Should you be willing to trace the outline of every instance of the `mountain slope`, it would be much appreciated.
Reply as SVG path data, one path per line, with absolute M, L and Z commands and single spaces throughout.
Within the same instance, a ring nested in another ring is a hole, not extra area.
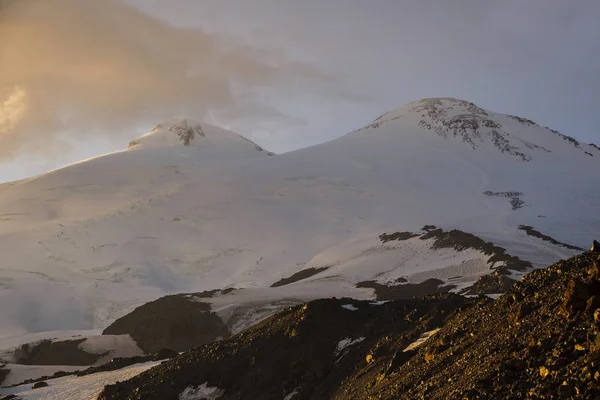
M 220 128 L 190 120 L 172 120 L 159 125 L 150 132 L 130 142 L 127 150 L 85 160 L 51 172 L 25 180 L 0 185 L 0 203 L 2 211 L 2 232 L 26 229 L 36 225 L 60 222 L 66 220 L 100 217 L 135 207 L 139 202 L 163 195 L 174 182 L 182 183 L 194 176 L 201 175 L 217 166 L 227 166 L 234 167 L 248 160 L 263 158 L 273 155 L 247 139 L 237 134 Z
M 367 300 L 376 296 L 373 287 L 358 286 L 367 280 L 383 285 L 417 284 L 436 278 L 434 288 L 457 281 L 453 290 L 461 290 L 505 263 L 490 262 L 490 255 L 479 249 L 461 247 L 435 248 L 435 239 L 421 240 L 426 225 L 470 233 L 537 267 L 578 252 L 528 234 L 518 226 L 529 226 L 561 243 L 585 246 L 600 229 L 600 175 L 600 151 L 519 118 L 493 113 L 456 99 L 425 99 L 388 113 L 366 127 L 328 143 L 273 157 L 242 137 L 190 122 L 172 130 L 162 127 L 134 141 L 128 150 L 82 162 L 41 176 L 0 186 L 0 251 L 4 256 L 0 270 L 0 302 L 7 305 L 0 313 L 0 338 L 31 332 L 104 328 L 139 305 L 167 294 L 233 288 L 241 289 L 206 300 L 234 333 L 282 306 L 321 297 L 346 296 Z M 384 243 L 379 235 L 407 231 L 415 237 Z M 270 286 L 297 275 L 310 277 L 282 286 Z M 504 272 L 517 279 L 523 272 L 510 269 Z M 218 138 L 209 143 L 211 129 Z
M 107 386 L 99 398 L 104 400 L 131 399 L 182 399 L 184 394 L 212 387 L 213 399 L 286 399 L 290 400 L 317 399 L 519 399 L 596 399 L 600 394 L 600 253 L 589 252 L 527 275 L 508 292 L 496 300 L 445 295 L 416 299 L 379 303 L 341 299 L 324 299 L 288 309 L 234 337 L 191 350 L 127 381 Z

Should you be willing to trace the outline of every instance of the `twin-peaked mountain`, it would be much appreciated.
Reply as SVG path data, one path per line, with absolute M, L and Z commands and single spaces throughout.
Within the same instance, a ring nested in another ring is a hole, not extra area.
M 277 156 L 235 133 L 191 120 L 169 121 L 130 143 L 127 150 L 87 160 L 29 179 L 0 185 L 0 338 L 39 332 L 102 329 L 137 306 L 167 294 L 236 289 L 203 299 L 233 333 L 283 306 L 321 297 L 346 296 L 362 299 L 400 297 L 436 291 L 465 291 L 488 273 L 518 279 L 524 271 L 573 255 L 600 233 L 600 150 L 523 118 L 493 113 L 467 102 L 449 98 L 420 100 L 383 115 L 367 126 L 330 142 Z

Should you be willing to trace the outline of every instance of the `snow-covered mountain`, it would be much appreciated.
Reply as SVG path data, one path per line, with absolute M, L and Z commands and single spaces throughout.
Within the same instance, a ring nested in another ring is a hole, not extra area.
M 127 150 L 87 160 L 26 180 L 0 185 L 0 325 L 0 344 L 26 341 L 34 332 L 101 329 L 139 305 L 166 294 L 230 288 L 241 289 L 206 300 L 234 332 L 283 305 L 320 297 L 349 296 L 361 299 L 374 298 L 375 285 L 396 286 L 397 291 L 425 282 L 459 291 L 505 264 L 485 247 L 444 244 L 442 236 L 454 228 L 471 234 L 534 266 L 543 266 L 579 251 L 559 244 L 586 247 L 600 231 L 600 150 L 522 118 L 489 112 L 463 100 L 443 98 L 421 100 L 385 114 L 361 129 L 324 144 L 276 156 L 235 133 L 190 120 L 171 121 L 132 141 Z M 523 272 L 508 265 L 516 279 Z

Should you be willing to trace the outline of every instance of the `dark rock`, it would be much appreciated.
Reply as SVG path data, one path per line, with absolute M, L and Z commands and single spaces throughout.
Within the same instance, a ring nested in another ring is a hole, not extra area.
M 105 356 L 108 352 L 100 354 L 90 354 L 79 348 L 79 345 L 87 339 L 81 339 L 56 341 L 49 340 L 45 340 L 35 343 L 30 343 L 24 344 L 15 350 L 14 356 L 16 360 L 16 364 L 31 365 L 63 365 L 86 366 L 94 364 L 96 361 Z
M 543 234 L 535 229 L 531 226 L 524 225 L 520 225 L 518 229 L 525 231 L 527 235 L 532 236 L 551 243 L 555 245 L 561 246 L 569 249 L 574 250 L 584 251 L 584 249 L 580 247 L 567 244 L 559 241 L 547 235 Z
M 32 387 L 32 389 L 42 388 L 45 387 L 49 386 L 47 382 L 43 381 L 38 381 L 40 382 L 36 382 Z
M 77 375 L 78 371 L 69 372 L 63 371 L 57 371 L 57 372 L 50 376 L 46 375 L 41 376 L 37 378 L 24 380 L 24 381 L 8 386 L 6 387 L 11 387 L 20 386 L 26 384 L 30 384 L 42 381 L 59 378 L 62 377 L 72 375 Z M 94 367 L 89 367 L 92 368 L 96 368 Z
M 598 259 L 594 260 L 594 261 L 591 268 L 589 268 L 588 273 L 590 275 L 590 279 L 595 280 L 600 280 L 600 256 Z
M 520 271 L 524 271 L 532 268 L 532 264 L 527 261 L 521 260 L 517 257 L 507 254 L 505 249 L 484 240 L 472 234 L 458 230 L 445 231 L 441 229 L 434 229 L 419 237 L 424 240 L 434 239 L 433 249 L 450 248 L 460 251 L 468 249 L 480 250 L 485 254 L 490 256 L 488 263 L 492 264 L 499 263 L 503 263 L 505 268 Z
M 482 193 L 487 196 L 491 196 L 508 198 L 513 210 L 517 210 L 523 207 L 526 203 L 519 197 L 523 196 L 523 192 L 500 192 L 486 191 Z
M 572 394 L 572 390 L 571 386 L 567 384 L 564 384 L 559 387 L 558 393 L 561 399 L 566 399 L 570 398 Z
M 392 241 L 404 241 L 421 235 L 410 232 L 396 232 L 391 234 L 384 233 L 379 236 L 380 241 L 385 244 L 386 243 Z
M 297 391 L 296 399 L 332 399 L 339 386 L 357 366 L 372 372 L 364 375 L 360 385 L 377 387 L 377 379 L 383 379 L 414 356 L 414 352 L 401 352 L 424 332 L 442 323 L 457 307 L 478 302 L 457 295 L 445 294 L 416 300 L 398 300 L 379 305 L 347 299 L 323 299 L 287 309 L 243 332 L 228 339 L 193 349 L 146 372 L 144 377 L 105 387 L 100 399 L 161 399 L 176 398 L 187 387 L 205 383 L 225 391 L 221 399 L 281 399 L 293 391 Z M 364 338 L 340 351 L 336 350 L 341 340 Z M 351 303 L 357 307 L 356 311 L 349 312 L 341 306 Z M 409 320 L 403 317 L 411 312 L 415 316 Z M 341 391 L 339 396 L 346 397 Z
M 396 370 L 403 365 L 414 356 L 414 350 L 412 351 L 399 351 L 395 352 L 391 360 L 388 365 L 387 372 L 388 373 L 392 372 Z
M 497 274 L 491 274 L 489 275 L 485 275 L 479 278 L 471 287 L 467 288 L 459 293 L 466 295 L 493 294 L 505 293 L 517 282 L 505 275 Z
M 434 294 L 446 293 L 456 287 L 453 285 L 444 285 L 443 281 L 436 279 L 429 279 L 423 282 L 415 284 L 405 283 L 394 285 L 386 285 L 378 283 L 374 281 L 366 281 L 360 282 L 355 286 L 358 288 L 371 288 L 375 289 L 377 300 L 390 300 L 411 299 L 417 297 Z M 399 278 L 398 282 L 406 281 L 405 279 Z
M 506 361 L 505 364 L 506 368 L 510 369 L 511 370 L 520 370 L 524 369 L 525 365 L 524 361 L 519 359 L 514 358 Z
M 184 120 L 170 127 L 169 131 L 173 132 L 178 135 L 178 136 L 185 147 L 189 147 L 196 134 L 197 135 L 204 137 L 205 134 L 200 125 L 192 126 L 194 127 L 188 126 L 188 120 Z
M 154 353 L 166 348 L 176 351 L 182 351 L 223 338 L 230 337 L 229 329 L 216 314 L 210 311 L 210 304 L 197 300 L 203 296 L 197 296 L 193 294 L 166 296 L 154 301 L 144 304 L 125 316 L 117 320 L 103 331 L 104 335 L 112 335 L 129 334 L 145 353 Z
M 518 323 L 532 312 L 534 311 L 535 307 L 530 303 L 521 303 L 517 305 L 517 309 L 513 315 L 513 321 L 514 323 Z
M 9 374 L 10 372 L 10 370 L 6 368 L 5 367 L 4 369 L 5 365 L 0 365 L 0 387 L 1 387 L 3 382 Z
M 518 292 L 514 292 L 510 294 L 510 298 L 515 302 L 519 302 L 523 300 L 524 298 L 522 294 Z
M 594 295 L 589 298 L 587 302 L 585 311 L 588 313 L 594 313 L 596 310 L 600 308 L 600 296 L 596 295 Z
M 34 383 L 51 379 L 72 375 L 80 377 L 96 373 L 118 370 L 132 365 L 152 361 L 160 361 L 175 357 L 180 354 L 170 349 L 163 349 L 151 355 L 129 357 L 125 358 L 121 357 L 115 357 L 108 362 L 99 366 L 91 367 L 84 370 L 80 370 L 69 372 L 59 371 L 50 376 L 43 376 L 38 378 L 26 380 L 10 386 L 11 387 Z M 3 371 L 0 368 L 0 373 Z
M 432 399 L 524 399 L 569 398 L 600 399 L 600 330 L 584 310 L 592 297 L 597 295 L 587 272 L 596 257 L 590 252 L 562 261 L 550 267 L 530 273 L 495 301 L 484 298 L 465 298 L 450 294 L 437 295 L 418 299 L 393 301 L 379 305 L 347 299 L 317 300 L 306 305 L 289 308 L 253 327 L 228 339 L 198 347 L 124 382 L 106 387 L 99 399 L 176 399 L 186 387 L 206 384 L 224 391 L 219 400 L 247 398 L 260 400 L 281 399 L 296 390 L 296 400 Z M 425 332 L 439 327 L 439 331 L 413 351 L 402 351 Z M 362 339 L 339 352 L 335 350 L 342 339 Z M 342 308 L 343 304 L 354 304 L 359 310 L 350 312 Z M 571 310 L 567 322 L 560 310 L 565 308 Z M 519 325 L 506 322 L 515 315 L 519 316 Z
M 563 301 L 563 309 L 567 314 L 567 315 L 576 310 L 586 309 L 587 302 L 590 297 L 588 287 L 583 281 L 579 280 L 572 280 L 568 282 L 568 286 L 564 294 Z
M 280 279 L 280 280 L 272 284 L 271 287 L 278 287 L 287 285 L 296 282 L 303 280 L 315 275 L 328 269 L 328 267 L 321 267 L 317 268 L 307 268 L 296 273 L 292 275 L 287 278 Z
M 598 241 L 594 240 L 591 248 L 590 249 L 591 252 L 594 253 L 600 253 L 600 243 Z
M 178 356 L 179 354 L 178 352 L 170 349 L 162 349 L 155 353 L 154 352 L 153 358 L 156 360 L 163 360 L 173 358 Z
M 73 374 L 77 376 L 84 376 L 100 372 L 104 372 L 118 370 L 134 364 L 144 363 L 150 361 L 159 361 L 175 357 L 179 354 L 171 350 L 165 349 L 151 355 L 122 358 L 120 357 L 114 358 L 109 362 L 99 366 L 91 367 L 81 371 L 75 371 Z M 169 357 L 170 354 L 173 357 Z
M 482 277 L 470 288 L 463 289 L 460 293 L 467 295 L 490 294 L 505 293 L 515 282 L 507 276 L 511 274 L 510 270 L 517 270 L 522 271 L 532 268 L 531 262 L 521 260 L 517 257 L 507 254 L 505 249 L 483 240 L 475 235 L 458 230 L 445 231 L 432 225 L 426 225 L 421 229 L 427 233 L 420 235 L 421 240 L 434 239 L 432 249 L 450 248 L 460 251 L 471 249 L 478 250 L 489 256 L 488 262 L 494 270 L 493 274 Z M 442 286 L 444 282 L 433 278 L 417 284 L 399 285 L 384 285 L 371 281 L 360 282 L 356 287 L 370 287 L 376 289 L 377 299 L 391 299 L 410 298 L 422 295 L 448 292 L 455 287 L 451 285 Z M 405 240 L 419 236 L 410 232 L 396 232 L 391 234 L 385 233 L 379 236 L 382 243 Z M 506 192 L 512 196 L 514 192 Z

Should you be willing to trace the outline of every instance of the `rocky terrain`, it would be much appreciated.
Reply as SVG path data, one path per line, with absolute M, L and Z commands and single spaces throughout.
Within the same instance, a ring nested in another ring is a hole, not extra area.
M 185 353 L 166 365 L 154 369 L 147 374 L 131 381 L 107 387 L 100 399 L 133 398 L 139 399 L 153 398 L 176 399 L 186 388 L 213 387 L 225 392 L 222 398 L 269 399 L 281 399 L 295 392 L 297 398 L 331 398 L 343 381 L 352 376 L 356 366 L 368 363 L 365 357 L 370 354 L 369 361 L 379 360 L 381 351 L 396 348 L 403 349 L 416 340 L 424 333 L 438 327 L 456 308 L 477 302 L 457 295 L 447 294 L 416 301 L 402 300 L 386 303 L 357 301 L 349 299 L 328 299 L 318 300 L 282 311 L 275 316 L 227 340 L 200 347 Z
M 424 99 L 408 104 L 410 110 L 420 115 L 419 126 L 425 129 L 430 130 L 443 137 L 453 136 L 475 149 L 479 148 L 483 142 L 488 141 L 499 151 L 515 157 L 521 161 L 529 162 L 534 158 L 526 152 L 530 150 L 552 153 L 552 151 L 540 145 L 521 139 L 516 141 L 511 138 L 511 133 L 487 111 L 470 102 L 451 98 L 433 98 Z M 378 128 L 387 123 L 400 119 L 399 115 L 387 113 L 378 118 L 372 123 L 362 129 Z M 518 122 L 521 126 L 534 127 L 540 126 L 529 119 L 511 115 L 506 115 L 506 117 Z M 581 144 L 575 139 L 550 128 L 551 132 L 579 149 Z M 585 154 L 592 156 L 594 155 L 586 150 Z
M 3 364 L 1 365 L 0 366 L 0 386 L 4 380 L 8 375 L 10 372 L 11 371 L 3 367 L 6 366 Z
M 222 341 L 197 347 L 128 381 L 106 386 L 99 399 L 177 399 L 181 398 L 232 399 L 487 399 L 596 399 L 600 394 L 600 247 L 596 242 L 591 251 L 528 274 L 496 300 L 481 296 L 468 298 L 448 293 L 415 299 L 380 302 L 339 299 L 324 299 L 289 308 L 245 331 Z M 425 333 L 435 331 L 421 346 L 407 348 Z
M 210 311 L 210 305 L 201 300 L 210 297 L 217 291 L 199 293 L 167 296 L 145 304 L 123 317 L 118 319 L 103 331 L 103 335 L 112 335 L 129 334 L 146 354 L 150 354 L 166 348 L 177 351 L 181 351 L 230 336 L 228 328 L 216 314 Z M 218 291 L 222 293 L 231 291 Z
M 63 365 L 86 366 L 92 365 L 100 359 L 108 354 L 108 351 L 103 353 L 95 354 L 89 354 L 78 346 L 87 339 L 83 339 L 65 340 L 59 341 L 45 340 L 35 343 L 26 343 L 16 349 L 13 356 L 16 364 L 27 365 Z

